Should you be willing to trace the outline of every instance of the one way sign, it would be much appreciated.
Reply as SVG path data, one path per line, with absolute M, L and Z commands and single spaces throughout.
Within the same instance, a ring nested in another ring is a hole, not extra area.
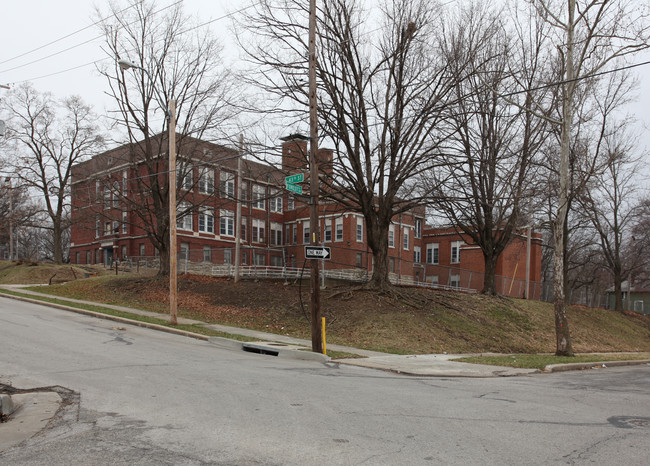
M 329 247 L 313 246 L 305 246 L 305 259 L 331 259 L 331 254 Z

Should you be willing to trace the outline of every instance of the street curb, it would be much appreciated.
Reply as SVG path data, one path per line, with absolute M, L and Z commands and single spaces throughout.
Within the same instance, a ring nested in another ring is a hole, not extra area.
M 614 361 L 590 362 L 575 363 L 555 364 L 545 366 L 544 372 L 561 372 L 575 370 L 583 370 L 596 368 L 605 366 L 606 367 L 626 366 L 637 365 L 650 364 L 650 359 L 643 360 L 636 360 Z
M 84 309 L 72 307 L 40 300 L 7 294 L 0 292 L 0 296 L 30 303 L 35 304 L 43 305 L 84 315 L 122 323 L 161 331 L 174 334 L 193 338 L 205 341 L 209 341 L 212 337 L 191 332 L 159 325 L 101 313 Z M 96 305 L 101 306 L 101 302 Z
M 223 337 L 203 335 L 187 331 L 164 326 L 106 314 L 79 308 L 72 307 L 40 300 L 7 294 L 0 292 L 0 296 L 30 303 L 47 306 L 88 316 L 151 329 L 205 341 L 223 348 L 244 351 L 244 342 Z M 306 351 L 283 349 L 278 349 L 277 356 L 285 358 L 304 360 L 312 360 L 322 362 L 326 362 L 330 361 L 330 357 L 317 353 Z M 101 302 L 96 304 L 101 307 Z

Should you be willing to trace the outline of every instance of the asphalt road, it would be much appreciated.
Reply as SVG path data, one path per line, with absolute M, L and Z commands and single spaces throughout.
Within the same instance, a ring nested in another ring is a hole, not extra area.
M 93 318 L 41 306 L 0 298 L 0 381 L 21 389 L 57 385 L 66 402 L 49 427 L 23 444 L 0 454 L 0 464 L 401 464 L 646 464 L 650 453 L 650 365 L 509 378 L 486 379 L 409 377 L 355 367 L 286 359 L 221 349 L 205 342 Z

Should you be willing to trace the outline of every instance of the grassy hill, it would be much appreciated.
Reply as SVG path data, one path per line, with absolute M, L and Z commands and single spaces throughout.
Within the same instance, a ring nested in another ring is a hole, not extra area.
M 555 348 L 553 306 L 548 303 L 435 290 L 403 289 L 391 294 L 366 291 L 355 285 L 339 284 L 327 288 L 321 293 L 323 314 L 326 318 L 327 342 L 400 354 L 481 352 L 524 353 L 554 352 Z M 309 339 L 308 309 L 309 303 L 308 286 L 278 281 L 244 281 L 236 284 L 230 280 L 201 276 L 180 276 L 179 281 L 179 315 L 209 322 L 251 328 Z M 650 318 L 631 313 L 622 314 L 602 309 L 573 306 L 567 311 L 575 352 L 650 351 Z M 167 313 L 168 281 L 164 279 L 107 275 L 48 287 L 42 291 L 63 296 L 134 307 Z M 32 276 L 47 277 L 54 269 L 45 268 L 43 272 L 29 274 L 14 267 L 13 273 L 0 262 L 0 282 L 18 283 L 19 277 Z

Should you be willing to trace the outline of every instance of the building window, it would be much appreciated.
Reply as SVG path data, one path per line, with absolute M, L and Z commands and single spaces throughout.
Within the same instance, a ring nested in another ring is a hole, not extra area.
M 212 260 L 212 250 L 210 246 L 203 246 L 203 261 L 206 262 L 211 262 Z
M 181 243 L 180 246 L 180 255 L 179 260 L 188 261 L 190 257 L 190 248 L 188 243 Z
M 127 234 L 128 230 L 127 223 L 128 217 L 127 212 L 122 212 L 122 234 Z
M 426 247 L 426 255 L 427 253 L 426 262 L 429 264 L 438 264 L 439 262 L 439 244 L 437 243 L 431 243 L 433 244 L 428 244 Z
M 112 206 L 115 208 L 119 207 L 120 199 L 119 200 L 120 192 L 120 184 L 117 180 L 113 182 L 112 197 Z
M 265 224 L 264 220 L 258 219 L 252 219 L 252 242 L 264 243 L 265 235 Z
M 220 196 L 226 198 L 234 198 L 235 188 L 235 179 L 233 174 L 227 172 L 221 171 L 220 174 Z
M 269 201 L 270 205 L 270 211 L 273 212 L 278 213 L 282 213 L 283 204 L 283 200 L 279 191 L 275 190 L 271 193 L 271 197 Z
M 246 217 L 242 217 L 241 220 L 241 228 L 240 237 L 242 241 L 245 241 L 247 237 L 247 219 Z
M 288 210 L 294 210 L 295 208 L 295 199 L 294 195 L 290 194 L 288 197 Z
M 337 218 L 335 221 L 335 229 L 336 227 L 335 236 L 335 241 L 343 241 L 343 218 Z
M 292 229 L 292 240 L 293 244 L 297 244 L 297 240 L 298 230 L 297 224 L 293 224 Z
M 331 219 L 325 219 L 324 223 L 325 223 L 324 241 L 327 242 L 331 242 L 332 240 L 332 228 Z
M 224 252 L 224 264 L 225 264 L 229 265 L 233 263 L 233 254 L 232 249 L 225 249 Z M 242 262 L 245 263 L 245 262 L 246 261 Z
M 403 235 L 403 249 L 405 250 L 409 250 L 409 228 L 404 228 Z
M 192 190 L 193 184 L 193 175 L 191 166 L 181 162 L 177 164 L 177 182 L 183 190 L 189 191 Z
M 415 222 L 415 238 L 420 239 L 422 236 L 422 220 L 420 219 L 416 219 Z
M 303 243 L 305 244 L 309 244 L 310 242 L 310 226 L 309 222 L 303 222 Z
M 243 202 L 247 201 L 248 197 L 248 186 L 246 182 L 242 181 L 241 185 L 241 189 L 239 190 L 240 196 L 241 201 Z
M 283 261 L 281 256 L 271 256 L 270 259 L 270 265 L 273 267 L 283 267 Z
M 390 257 L 389 260 L 389 272 L 391 273 L 395 273 L 395 259 L 394 257 Z
M 388 245 L 391 249 L 395 247 L 395 229 L 394 225 L 390 225 L 389 227 L 388 238 Z
M 95 232 L 95 236 L 97 239 L 100 235 L 100 226 L 101 224 L 99 218 L 96 218 Z
M 433 285 L 438 285 L 439 283 L 439 276 L 437 275 L 433 275 L 431 276 L 427 276 L 426 279 L 427 282 Z
M 188 231 L 192 231 L 193 226 L 192 221 L 191 205 L 188 203 L 182 203 L 179 208 L 180 214 L 177 220 L 177 229 L 187 230 Z
M 248 252 L 244 251 L 240 251 L 240 255 L 241 265 L 247 265 L 248 263 Z
M 357 217 L 356 234 L 356 241 L 360 243 L 363 242 L 363 218 L 359 217 Z
M 203 168 L 199 175 L 199 192 L 203 194 L 214 194 L 214 171 L 211 169 L 207 169 Z
M 235 224 L 234 216 L 234 212 L 227 210 L 220 210 L 220 235 L 227 236 L 234 236 L 234 222 Z
M 455 241 L 451 243 L 451 263 L 459 263 L 460 261 L 460 253 L 462 242 L 463 241 Z
M 451 274 L 450 277 L 449 285 L 454 288 L 460 288 L 460 275 L 458 274 Z
M 253 253 L 253 257 L 254 265 L 259 266 L 264 266 L 266 262 L 266 258 L 265 254 Z
M 125 198 L 129 197 L 128 196 L 128 172 L 127 170 L 123 170 L 122 177 L 122 196 Z
M 126 260 L 127 258 L 127 246 L 125 245 L 124 244 L 121 248 L 121 256 L 122 260 Z
M 253 196 L 252 200 L 253 204 L 252 203 L 253 208 L 264 210 L 265 208 L 265 190 L 264 186 L 258 185 L 253 185 Z
M 291 225 L 289 225 L 287 224 L 285 228 L 285 240 L 287 245 L 292 244 L 290 243 L 291 235 Z
M 139 252 L 140 256 L 144 257 L 145 255 L 145 244 L 143 243 L 142 242 L 139 246 Z
M 104 209 L 110 209 L 111 205 L 111 194 L 110 187 L 105 187 L 103 201 Z
M 75 264 L 80 264 L 80 252 L 76 252 L 75 255 Z
M 208 233 L 214 233 L 214 214 L 212 209 L 208 208 L 203 208 L 199 213 L 199 232 Z
M 271 244 L 274 245 L 282 245 L 282 227 L 281 223 L 271 222 L 270 226 L 271 234 Z
M 418 246 L 414 246 L 414 263 L 418 264 L 421 263 L 421 248 Z
M 356 253 L 356 262 L 355 264 L 357 268 L 361 268 L 363 267 L 362 263 L 363 257 L 362 253 Z
M 112 225 L 110 221 L 104 223 L 104 235 L 106 236 L 111 235 L 112 231 L 111 225 Z

